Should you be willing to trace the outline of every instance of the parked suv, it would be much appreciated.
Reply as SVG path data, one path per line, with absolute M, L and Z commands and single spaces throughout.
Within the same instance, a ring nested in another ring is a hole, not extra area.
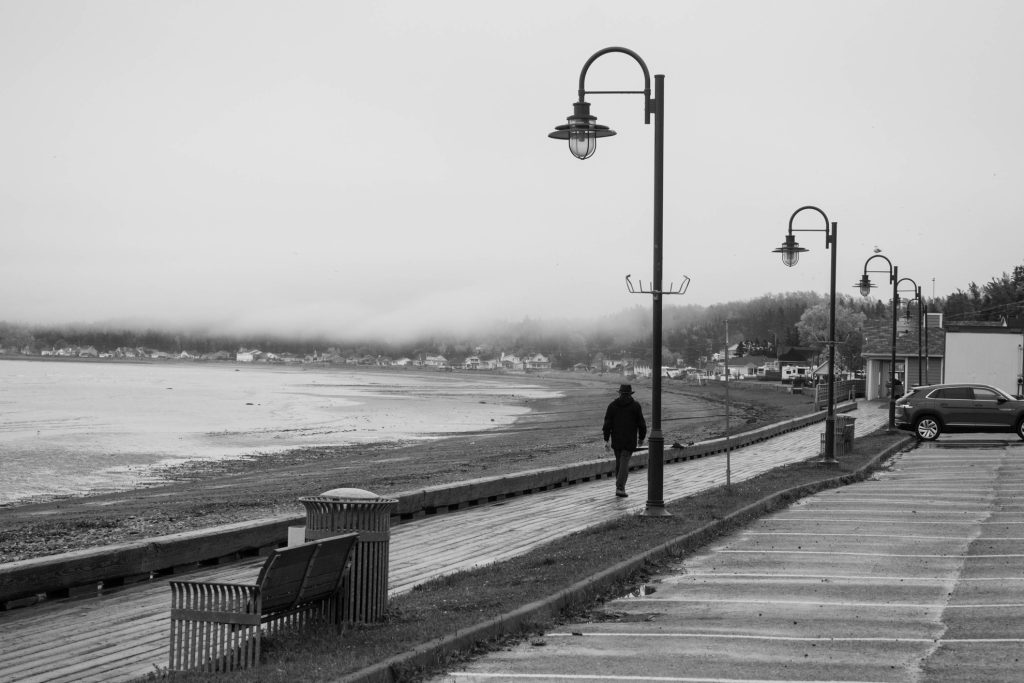
M 916 387 L 896 401 L 896 426 L 901 429 L 912 430 L 920 439 L 930 441 L 935 439 L 943 432 L 965 431 L 974 432 L 1013 432 L 1024 440 L 1024 400 L 991 386 L 978 384 L 945 384 Z

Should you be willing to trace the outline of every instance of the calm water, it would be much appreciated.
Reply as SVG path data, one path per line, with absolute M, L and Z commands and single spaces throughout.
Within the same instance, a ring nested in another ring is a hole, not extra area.
M 525 378 L 424 372 L 376 371 L 226 364 L 153 363 L 149 364 L 0 360 L 0 505 L 44 497 L 125 489 L 158 481 L 158 467 L 185 461 L 245 456 L 300 447 L 430 438 L 444 433 L 479 430 L 509 423 L 528 410 L 517 404 L 522 399 L 554 395 Z

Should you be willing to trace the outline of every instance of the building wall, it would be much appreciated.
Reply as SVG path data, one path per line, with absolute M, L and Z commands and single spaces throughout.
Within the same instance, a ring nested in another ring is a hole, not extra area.
M 907 387 L 912 387 L 920 385 L 938 384 L 943 382 L 942 373 L 942 363 L 941 359 L 934 358 L 928 359 L 922 359 L 919 372 L 919 359 L 915 356 L 906 358 L 906 365 L 907 371 L 904 379 Z
M 889 357 L 884 359 L 868 359 L 866 364 L 865 395 L 866 400 L 889 399 L 889 386 L 891 361 Z M 908 363 L 908 359 L 897 355 L 896 360 L 897 380 L 903 383 L 904 389 L 906 388 L 906 370 Z M 916 384 L 916 357 L 913 357 L 915 373 L 911 380 L 912 384 Z
M 1019 380 L 1022 370 L 1021 365 L 1024 352 L 1024 335 L 1019 333 L 967 332 L 948 330 L 946 337 L 946 383 L 973 382 L 993 385 L 1011 393 L 1021 393 Z

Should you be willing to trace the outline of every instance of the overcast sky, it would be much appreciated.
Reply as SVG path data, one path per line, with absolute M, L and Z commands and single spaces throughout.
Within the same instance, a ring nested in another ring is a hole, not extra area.
M 583 63 L 604 46 L 630 47 L 666 80 L 664 280 L 693 279 L 687 294 L 665 303 L 705 305 L 797 290 L 828 291 L 829 261 L 823 233 L 797 233 L 806 252 L 796 268 L 784 268 L 777 253 L 794 209 L 815 204 L 839 225 L 838 288 L 849 295 L 876 245 L 930 296 L 982 283 L 1024 262 L 1024 2 L 1012 0 L 623 2 L 342 1 L 0 0 L 0 320 L 28 323 L 142 321 L 241 330 L 400 334 L 431 324 L 453 329 L 494 320 L 589 318 L 651 301 L 626 292 L 624 277 L 650 281 L 652 266 L 653 125 L 645 125 L 639 95 L 591 95 L 592 113 L 618 132 L 583 163 L 546 135 L 570 115 Z M 640 90 L 642 71 L 628 56 L 600 57 L 588 72 L 587 89 Z M 823 228 L 820 215 L 800 213 L 796 227 Z

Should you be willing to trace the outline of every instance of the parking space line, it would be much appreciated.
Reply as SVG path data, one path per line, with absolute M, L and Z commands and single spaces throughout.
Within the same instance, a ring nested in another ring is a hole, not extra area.
M 780 579 L 799 579 L 833 583 L 837 581 L 861 582 L 865 581 L 882 582 L 890 582 L 897 584 L 918 582 L 947 584 L 953 579 L 943 576 L 883 576 L 861 575 L 821 575 L 766 573 L 694 572 L 687 572 L 679 577 L 680 579 L 697 578 L 705 579 L 709 578 Z M 998 576 L 996 577 L 959 577 L 955 579 L 957 583 L 986 582 L 1012 582 L 1017 581 L 1024 582 L 1024 576 Z
M 545 633 L 545 638 L 563 637 L 568 638 L 624 638 L 635 637 L 665 639 L 741 640 L 752 641 L 813 643 L 908 643 L 931 644 L 982 643 L 1024 643 L 1024 638 L 954 639 L 919 637 L 882 637 L 878 636 L 864 637 L 832 636 L 792 636 L 682 632 L 673 633 L 652 632 L 648 630 L 634 632 L 628 631 L 606 631 L 590 633 L 554 632 Z
M 991 542 L 998 541 L 1024 541 L 1024 537 L 984 537 L 962 536 L 942 536 L 894 534 L 832 533 L 810 532 L 785 532 L 763 531 L 749 531 L 743 533 L 743 536 L 762 536 L 775 537 L 790 536 L 804 538 L 810 537 L 863 538 L 922 540 L 975 541 Z
M 991 558 L 1024 558 L 1024 554 L 954 554 L 932 553 L 921 554 L 911 553 L 879 553 L 826 550 L 822 551 L 810 550 L 780 550 L 758 549 L 747 550 L 743 549 L 718 549 L 712 551 L 721 554 L 803 555 L 822 555 L 891 558 L 924 558 L 957 559 L 965 560 Z
M 952 604 L 938 605 L 934 603 L 897 603 L 884 601 L 876 602 L 848 601 L 828 601 L 774 600 L 754 598 L 736 599 L 700 598 L 684 598 L 630 597 L 629 604 L 650 603 L 715 604 L 764 605 L 829 607 L 833 606 L 874 608 L 875 607 L 915 609 L 947 609 L 951 608 L 962 609 L 1017 609 L 1024 608 L 1024 603 L 990 604 Z

